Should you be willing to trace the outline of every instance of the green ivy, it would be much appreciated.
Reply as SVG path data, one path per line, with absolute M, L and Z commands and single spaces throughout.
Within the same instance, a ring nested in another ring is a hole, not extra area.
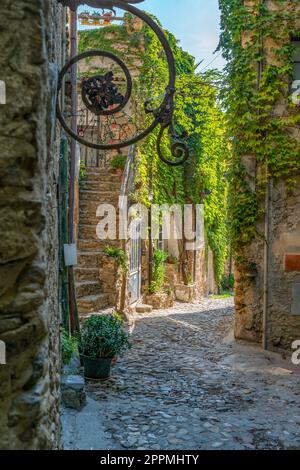
M 242 0 L 219 0 L 222 15 L 221 20 L 222 35 L 219 48 L 223 51 L 224 58 L 228 61 L 222 93 L 222 98 L 228 114 L 228 132 L 232 139 L 232 155 L 230 169 L 230 228 L 233 247 L 236 251 L 248 245 L 258 234 L 257 225 L 264 212 L 262 208 L 265 195 L 266 182 L 269 177 L 276 179 L 284 178 L 288 189 L 292 191 L 296 176 L 300 169 L 300 144 L 289 134 L 289 129 L 299 123 L 299 114 L 295 106 L 289 103 L 284 118 L 273 111 L 278 103 L 288 103 L 290 80 L 292 76 L 292 49 L 289 38 L 300 35 L 295 24 L 300 14 L 296 12 L 297 2 L 278 0 L 273 1 L 276 7 L 269 10 L 267 1 L 255 0 L 247 3 Z M 242 156 L 252 157 L 257 164 L 257 175 L 248 175 L 242 161 Z M 267 41 L 273 45 L 272 50 L 274 57 L 273 64 L 266 64 L 264 58 Z
M 227 209 L 228 185 L 224 175 L 228 170 L 229 150 L 224 113 L 218 99 L 221 76 L 217 72 L 197 73 L 195 69 L 195 59 L 180 47 L 176 38 L 166 30 L 167 36 L 175 57 L 177 73 L 177 87 L 175 119 L 176 129 L 179 133 L 185 130 L 189 135 L 188 141 L 191 157 L 182 167 L 169 167 L 159 159 L 156 148 L 158 128 L 137 146 L 136 159 L 136 189 L 133 194 L 136 201 L 149 205 L 149 193 L 153 193 L 153 203 L 159 204 L 190 203 L 201 204 L 205 195 L 205 224 L 208 243 L 214 254 L 216 281 L 220 283 L 224 273 L 224 265 L 228 250 Z M 152 30 L 146 26 L 140 32 L 131 34 L 124 27 L 116 26 L 94 31 L 86 31 L 80 34 L 80 51 L 91 49 L 106 49 L 122 57 L 126 56 L 126 61 L 138 58 L 142 65 L 133 90 L 134 99 L 142 105 L 147 97 L 154 97 L 153 106 L 159 105 L 168 82 L 168 66 L 158 39 Z M 167 132 L 162 141 L 163 152 L 170 158 L 169 140 Z M 143 125 L 150 123 L 152 119 L 149 115 Z M 120 55 L 118 47 L 121 43 L 124 49 Z
M 168 253 L 166 253 L 160 250 L 155 250 L 154 254 L 153 255 L 153 262 L 152 277 L 153 279 L 151 284 L 149 287 L 149 292 L 152 294 L 159 292 L 162 290 L 164 284 L 165 274 L 165 261 L 166 261 L 168 257 Z

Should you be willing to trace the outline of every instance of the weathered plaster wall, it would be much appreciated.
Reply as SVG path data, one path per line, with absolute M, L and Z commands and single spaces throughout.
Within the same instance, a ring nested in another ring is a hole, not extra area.
M 293 341 L 300 338 L 300 310 L 298 315 L 292 314 L 293 292 L 293 286 L 300 283 L 300 272 L 295 271 L 287 272 L 285 268 L 285 254 L 300 254 L 300 178 L 296 179 L 296 186 L 293 190 L 284 180 L 272 182 L 270 205 L 269 230 L 270 234 L 268 263 L 269 269 L 268 283 L 267 336 L 269 349 L 290 350 Z M 240 253 L 240 257 L 246 259 L 246 263 L 235 265 L 236 294 L 236 318 L 235 333 L 237 338 L 258 342 L 262 342 L 263 328 L 264 286 L 265 263 L 264 258 L 266 245 L 262 237 L 258 237 L 255 241 Z M 275 53 L 276 49 L 281 50 L 284 42 L 289 43 L 290 38 L 279 34 L 277 40 L 266 38 L 264 42 L 264 52 L 265 64 L 278 65 L 278 57 Z M 260 171 L 260 167 L 256 160 L 255 155 L 242 156 L 242 160 L 249 178 L 250 187 L 255 191 L 255 176 Z M 274 114 L 283 118 L 288 114 L 287 101 L 289 93 L 286 79 L 286 96 L 281 96 L 274 110 Z M 300 138 L 300 128 L 296 126 L 287 130 L 298 142 Z M 300 7 L 293 4 L 294 12 L 290 11 L 290 18 L 294 18 L 300 25 L 296 10 L 300 11 Z M 277 3 L 270 1 L 266 4 L 272 10 L 283 7 Z M 257 227 L 257 232 L 263 234 L 265 229 L 263 219 Z M 244 45 L 252 36 L 245 32 Z M 246 2 L 250 9 L 253 2 Z M 264 207 L 265 200 L 261 200 Z M 289 9 L 285 8 L 287 15 Z
M 0 366 L 0 449 L 46 449 L 58 447 L 60 431 L 59 410 L 59 330 L 60 318 L 58 302 L 58 282 L 57 193 L 59 150 L 59 135 L 55 126 L 55 81 L 61 59 L 62 9 L 55 0 L 2 0 L 0 4 L 0 77 L 7 84 L 7 104 L 0 107 L 0 330 L 0 339 L 6 343 L 8 365 Z

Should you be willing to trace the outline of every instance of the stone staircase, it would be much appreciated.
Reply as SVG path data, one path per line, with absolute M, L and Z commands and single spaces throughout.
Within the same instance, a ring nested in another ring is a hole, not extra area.
M 80 191 L 79 220 L 78 259 L 78 265 L 75 271 L 77 304 L 80 318 L 109 308 L 111 303 L 111 296 L 104 291 L 102 283 L 100 279 L 100 271 L 101 261 L 103 257 L 103 250 L 108 246 L 118 245 L 116 241 L 112 241 L 106 240 L 102 241 L 97 238 L 96 230 L 97 224 L 100 219 L 95 216 L 98 205 L 107 203 L 112 204 L 117 208 L 121 185 L 120 176 L 116 174 L 110 169 L 103 169 L 92 167 L 87 167 L 85 177 Z

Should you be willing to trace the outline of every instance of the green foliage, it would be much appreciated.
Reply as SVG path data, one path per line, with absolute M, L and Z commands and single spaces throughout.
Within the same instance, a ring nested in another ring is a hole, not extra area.
M 177 76 L 177 89 L 175 117 L 176 130 L 180 132 L 184 129 L 189 133 L 188 141 L 191 157 L 183 167 L 175 168 L 168 167 L 159 159 L 156 149 L 157 129 L 138 146 L 137 161 L 136 181 L 141 182 L 138 192 L 139 200 L 145 204 L 149 204 L 149 193 L 150 187 L 154 197 L 153 202 L 158 204 L 191 203 L 200 204 L 206 191 L 211 189 L 211 195 L 205 199 L 205 224 L 208 242 L 214 254 L 215 266 L 215 276 L 218 284 L 221 280 L 224 272 L 224 266 L 228 251 L 227 209 L 228 185 L 223 175 L 228 171 L 229 151 L 225 117 L 218 100 L 219 85 L 222 78 L 218 72 L 212 71 L 196 74 L 194 58 L 178 46 L 178 42 L 171 33 L 166 32 L 176 60 Z M 161 46 L 156 37 L 147 27 L 144 31 L 146 46 L 146 52 L 143 56 L 143 67 L 140 80 L 141 96 L 148 96 L 151 89 L 153 95 L 161 96 L 167 83 L 168 73 L 167 63 L 161 54 Z M 167 134 L 163 141 L 163 151 L 170 159 L 169 142 Z
M 224 276 L 221 283 L 221 289 L 224 291 L 233 291 L 234 287 L 234 276 L 235 275 L 231 274 L 227 276 Z
M 114 157 L 113 158 L 110 162 L 110 166 L 114 169 L 124 169 L 126 164 L 127 158 L 127 156 L 125 155 L 118 155 Z
M 150 286 L 149 287 L 149 291 L 151 294 L 156 293 L 161 291 L 163 287 L 165 275 L 165 261 L 166 261 L 168 257 L 168 253 L 166 253 L 160 250 L 155 250 L 153 256 L 152 278 L 152 282 Z
M 150 206 L 149 193 L 153 193 L 153 203 L 160 204 L 191 203 L 200 204 L 203 200 L 203 194 L 209 190 L 212 194 L 205 199 L 205 225 L 208 243 L 214 254 L 216 280 L 220 284 L 224 271 L 224 266 L 227 255 L 228 238 L 227 217 L 228 184 L 224 177 L 224 173 L 228 172 L 229 149 L 225 117 L 218 98 L 221 75 L 215 71 L 196 74 L 195 69 L 195 59 L 180 47 L 176 38 L 166 30 L 167 36 L 175 57 L 177 74 L 177 88 L 175 116 L 175 130 L 180 134 L 185 130 L 189 135 L 188 141 L 191 157 L 182 167 L 169 167 L 159 159 L 156 147 L 158 128 L 137 145 L 135 163 L 137 188 L 134 194 L 134 201 Z M 168 82 L 169 74 L 167 62 L 158 39 L 152 30 L 147 25 L 138 33 L 127 32 L 125 27 L 114 26 L 95 31 L 80 32 L 80 52 L 90 49 L 103 49 L 113 52 L 130 63 L 133 57 L 141 62 L 140 74 L 134 78 L 133 97 L 141 110 L 146 98 L 152 98 L 151 106 L 154 108 L 160 105 Z M 162 151 L 171 160 L 169 136 L 166 131 L 162 141 Z M 148 115 L 142 124 L 143 128 L 152 122 L 153 117 Z M 122 53 L 118 49 L 118 44 L 122 44 Z
M 224 299 L 231 298 L 233 297 L 233 293 L 226 292 L 224 293 L 223 293 L 215 295 L 211 295 L 210 298 L 218 300 L 220 299 Z
M 228 61 L 222 93 L 223 102 L 227 110 L 229 135 L 234 137 L 232 144 L 232 155 L 230 167 L 230 230 L 233 248 L 237 251 L 246 246 L 258 235 L 257 226 L 263 214 L 262 208 L 265 194 L 266 182 L 269 177 L 285 179 L 288 190 L 292 190 L 295 179 L 300 170 L 300 144 L 292 136 L 290 131 L 299 121 L 299 113 L 293 104 L 288 104 L 284 114 L 274 112 L 277 104 L 288 102 L 290 80 L 292 76 L 292 48 L 290 44 L 290 37 L 299 35 L 295 19 L 297 15 L 291 1 L 274 0 L 275 8 L 269 8 L 269 3 L 256 0 L 247 3 L 241 0 L 219 0 L 222 15 L 221 20 L 222 33 L 219 47 Z M 248 174 L 241 157 L 253 158 L 257 166 L 256 174 Z M 265 64 L 264 57 L 267 45 L 267 41 L 273 45 L 272 49 L 268 48 L 268 53 L 272 52 L 274 56 L 271 63 Z
M 84 323 L 81 330 L 81 338 L 80 349 L 82 354 L 93 359 L 102 358 L 113 358 L 123 353 L 126 349 L 130 347 L 128 336 L 123 329 L 121 321 L 114 315 L 94 315 L 87 319 Z
M 84 181 L 86 177 L 86 167 L 84 162 L 82 161 L 80 162 L 79 175 L 79 187 L 82 188 L 84 183 Z
M 107 256 L 116 260 L 118 266 L 122 271 L 125 275 L 128 271 L 128 260 L 127 255 L 125 251 L 119 248 L 115 247 L 106 247 L 103 253 Z
M 61 340 L 62 360 L 64 365 L 68 365 L 70 362 L 73 355 L 77 353 L 78 355 L 78 340 L 75 338 L 69 335 L 69 334 L 63 327 L 61 330 Z

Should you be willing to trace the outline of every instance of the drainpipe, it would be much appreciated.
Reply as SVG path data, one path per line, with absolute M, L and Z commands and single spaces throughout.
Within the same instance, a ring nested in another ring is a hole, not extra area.
M 271 179 L 267 173 L 267 181 L 265 203 L 265 233 L 264 256 L 264 291 L 263 314 L 263 349 L 266 350 L 268 349 L 268 327 L 269 305 L 269 285 L 270 263 L 270 247 L 271 229 L 270 231 L 271 223 L 271 216 L 272 212 L 271 208 L 272 200 L 272 188 L 273 184 Z M 268 173 L 268 165 L 265 172 Z
M 60 255 L 59 297 L 62 311 L 62 323 L 67 332 L 70 330 L 69 299 L 69 290 L 68 286 L 69 282 L 68 275 L 68 269 L 65 265 L 64 260 L 64 245 L 68 243 L 68 172 L 68 142 L 65 134 L 62 131 L 61 138 L 59 170 L 59 233 Z M 66 62 L 67 32 L 66 33 L 67 11 L 66 7 L 63 7 L 62 12 L 62 22 L 63 26 L 61 62 L 63 67 Z M 65 108 L 65 83 L 62 84 L 61 98 L 60 103 L 63 112 Z
M 152 214 L 153 192 L 153 163 L 151 158 L 150 163 L 150 171 L 149 192 L 149 196 L 150 206 L 148 210 L 148 235 L 149 251 L 148 256 L 149 254 L 148 261 L 148 283 L 149 287 L 151 286 L 153 279 L 153 243 L 152 222 Z
M 273 183 L 272 179 L 269 175 L 269 168 L 268 161 L 266 161 L 265 175 L 266 181 L 265 209 L 264 244 L 264 281 L 263 304 L 263 316 L 262 327 L 263 331 L 262 340 L 262 346 L 264 350 L 268 350 L 268 328 L 269 306 L 269 285 L 270 263 L 270 257 L 271 219 L 272 191 Z M 264 45 L 263 30 L 260 33 L 260 55 L 262 58 L 259 63 L 258 80 L 258 87 L 260 85 L 264 68 Z M 260 7 L 265 1 L 261 0 Z

